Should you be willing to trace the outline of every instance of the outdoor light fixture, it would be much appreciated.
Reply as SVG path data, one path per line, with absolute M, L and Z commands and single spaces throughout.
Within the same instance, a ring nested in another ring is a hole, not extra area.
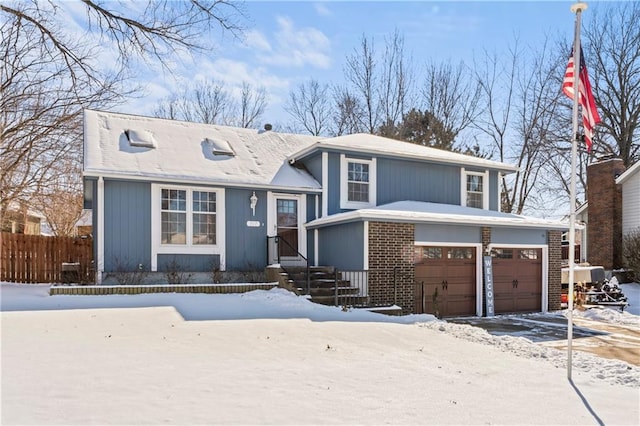
M 251 206 L 253 216 L 255 216 L 255 210 L 257 203 L 258 199 L 254 191 L 252 194 L 252 196 L 250 198 L 250 208 Z

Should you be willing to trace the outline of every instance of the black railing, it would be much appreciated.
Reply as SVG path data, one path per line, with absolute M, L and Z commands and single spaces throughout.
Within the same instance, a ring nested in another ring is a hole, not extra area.
M 281 248 L 285 247 L 288 252 L 297 254 L 294 256 L 286 256 L 289 257 L 295 257 L 303 265 L 296 265 L 304 268 L 305 272 L 306 287 L 307 291 L 306 294 L 310 294 L 310 267 L 308 259 L 303 255 L 291 244 L 287 240 L 280 236 L 267 236 L 267 265 L 272 264 L 274 260 L 279 264 L 281 268 L 287 272 L 287 267 L 282 264 Z M 295 260 L 294 263 L 299 262 Z
M 397 306 L 398 295 L 397 291 L 399 274 L 399 267 L 385 269 L 353 270 L 335 270 L 334 295 L 334 306 L 341 306 L 368 307 L 384 306 L 389 305 L 389 302 L 383 294 L 387 292 L 381 289 L 388 286 L 388 281 L 391 281 L 393 288 L 393 304 Z M 373 293 L 369 290 L 372 284 L 377 288 Z

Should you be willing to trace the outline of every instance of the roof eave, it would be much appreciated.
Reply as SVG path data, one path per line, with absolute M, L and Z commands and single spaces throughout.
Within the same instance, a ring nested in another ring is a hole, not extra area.
M 402 216 L 392 211 L 355 210 L 350 212 L 342 213 L 314 220 L 306 224 L 308 229 L 312 229 L 316 228 L 363 220 L 378 220 L 413 223 L 453 224 L 468 225 L 488 225 L 500 227 L 544 229 L 549 230 L 565 230 L 569 229 L 569 224 L 550 222 L 513 222 L 502 218 L 479 216 L 456 215 L 434 214 L 422 214 L 418 213 L 412 217 Z
M 425 157 L 417 157 L 407 154 L 371 149 L 367 149 L 356 147 L 341 147 L 333 145 L 324 145 L 320 142 L 316 142 L 308 147 L 287 157 L 287 161 L 291 163 L 304 159 L 314 153 L 323 149 L 339 151 L 343 150 L 360 153 L 369 154 L 380 154 L 391 157 L 409 159 L 416 161 L 429 162 L 433 162 L 486 168 L 504 173 L 514 173 L 520 170 L 518 167 L 496 162 L 489 164 L 478 163 L 470 160 L 464 161 L 458 161 L 455 159 L 431 158 Z

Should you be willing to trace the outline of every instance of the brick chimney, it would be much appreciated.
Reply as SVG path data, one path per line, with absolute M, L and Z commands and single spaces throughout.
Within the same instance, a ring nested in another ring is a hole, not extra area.
M 622 160 L 618 158 L 599 160 L 599 161 L 588 166 L 587 173 L 588 226 L 587 230 L 588 262 L 596 266 L 603 266 L 605 270 L 617 269 L 622 267 L 622 192 L 614 180 L 626 170 Z

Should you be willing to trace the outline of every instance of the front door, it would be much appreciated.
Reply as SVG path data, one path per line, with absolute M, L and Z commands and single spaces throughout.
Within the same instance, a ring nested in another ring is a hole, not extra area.
M 278 247 L 280 257 L 297 257 L 299 250 L 299 232 L 298 221 L 299 217 L 298 210 L 298 200 L 294 199 L 280 198 L 276 197 L 276 234 L 279 238 Z
M 285 194 L 269 193 L 268 206 L 269 211 L 268 220 L 268 235 L 271 237 L 277 237 L 277 256 L 282 263 L 294 265 L 303 260 L 302 256 L 306 256 L 306 241 L 304 229 L 304 216 L 306 209 L 305 196 L 302 194 Z M 278 259 L 271 259 L 270 262 L 276 262 Z

